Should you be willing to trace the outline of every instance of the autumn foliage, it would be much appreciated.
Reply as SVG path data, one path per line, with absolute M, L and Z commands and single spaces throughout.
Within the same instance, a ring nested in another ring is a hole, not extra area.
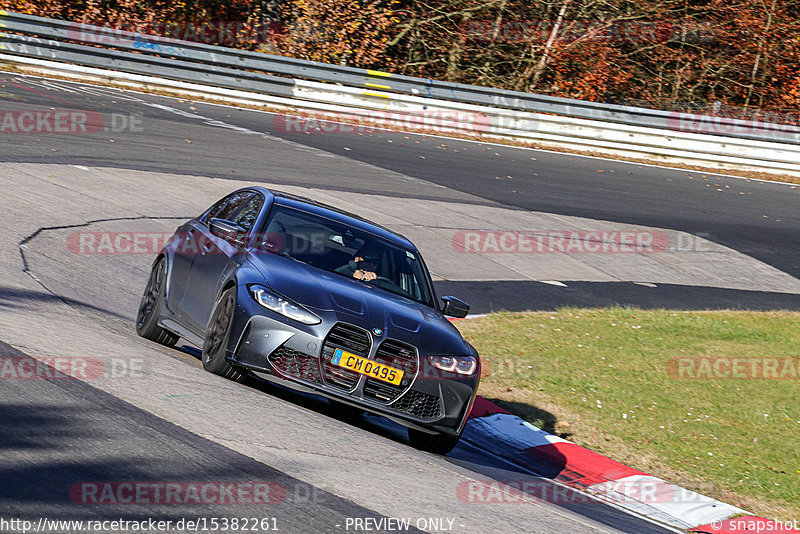
M 100 25 L 130 20 L 161 22 L 238 21 L 273 24 L 268 43 L 262 39 L 244 40 L 239 46 L 311 60 L 378 69 L 431 78 L 573 98 L 675 109 L 739 113 L 743 110 L 796 112 L 800 106 L 800 0 L 608 0 L 601 3 L 576 0 L 202 0 L 173 2 L 168 0 L 0 0 L 4 9 Z
M 253 17 L 259 14 L 259 3 L 243 0 L 226 0 L 222 2 L 211 0 L 187 1 L 152 0 L 4 0 L 0 3 L 7 10 L 79 22 L 99 24 L 112 23 L 130 20 L 143 21 L 234 20 Z
M 710 0 L 706 1 L 668 0 L 612 1 L 597 3 L 575 1 L 453 0 L 427 3 L 419 0 L 407 0 L 395 47 L 386 54 L 402 58 L 401 71 L 410 74 L 581 99 L 691 110 L 742 108 L 794 111 L 800 107 L 800 3 L 795 0 Z
M 387 68 L 395 65 L 394 61 L 386 56 L 386 44 L 390 35 L 389 30 L 397 20 L 393 16 L 392 8 L 397 2 L 377 0 L 297 0 L 285 3 L 284 12 L 287 27 L 277 42 L 278 50 L 285 55 L 317 61 L 346 65 Z

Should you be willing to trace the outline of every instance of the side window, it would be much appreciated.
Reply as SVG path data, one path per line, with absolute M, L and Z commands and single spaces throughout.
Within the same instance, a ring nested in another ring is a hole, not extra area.
M 216 215 L 212 215 L 212 217 L 227 220 L 233 220 L 236 215 L 251 197 L 254 193 L 245 191 L 246 192 L 235 193 L 231 198 L 229 202 L 222 206 L 222 207 Z
M 264 204 L 264 199 L 260 194 L 255 194 L 238 214 L 233 222 L 237 224 L 248 231 L 252 228 Z
M 207 210 L 200 219 L 203 223 L 207 223 L 210 218 L 221 209 L 221 208 L 229 199 L 233 195 L 229 195 L 218 201 Z
M 212 218 L 217 218 L 229 220 L 240 209 L 253 193 L 248 191 L 242 191 L 233 193 L 225 197 L 212 206 L 201 219 L 205 224 Z

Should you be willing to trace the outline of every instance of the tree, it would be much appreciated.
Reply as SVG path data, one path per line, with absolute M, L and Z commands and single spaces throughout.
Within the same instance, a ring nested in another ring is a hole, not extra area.
M 5 9 L 75 21 L 105 25 L 134 21 L 155 23 L 199 23 L 215 21 L 282 22 L 273 47 L 264 46 L 263 35 L 243 37 L 235 46 L 270 51 L 304 59 L 401 72 L 415 76 L 591 100 L 644 105 L 668 109 L 693 110 L 747 116 L 747 110 L 796 111 L 800 106 L 800 0 L 504 0 L 0 0 Z
M 292 0 L 284 5 L 285 32 L 278 41 L 278 51 L 288 56 L 311 60 L 352 66 L 390 69 L 395 62 L 385 52 L 391 29 L 398 21 L 392 9 L 397 2 L 393 0 Z

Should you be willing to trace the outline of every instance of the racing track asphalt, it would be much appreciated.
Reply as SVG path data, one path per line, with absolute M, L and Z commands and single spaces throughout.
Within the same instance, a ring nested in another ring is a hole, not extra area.
M 63 82 L 50 82 L 4 74 L 1 85 L 7 109 L 41 106 L 138 115 L 143 131 L 123 131 L 83 136 L 69 135 L 45 136 L 30 144 L 26 135 L 5 136 L 0 161 L 63 163 L 192 174 L 254 182 L 268 182 L 417 198 L 449 199 L 592 218 L 680 230 L 714 241 L 753 257 L 798 278 L 800 270 L 800 187 L 592 158 L 389 131 L 353 131 L 353 127 L 298 128 L 273 114 L 139 94 L 121 93 Z M 534 283 L 453 281 L 438 284 L 472 302 L 475 313 L 492 310 L 551 309 L 563 303 L 578 305 L 614 304 L 650 307 L 681 304 L 685 308 L 800 309 L 800 296 L 792 294 L 713 290 L 695 286 L 672 285 L 649 288 L 592 283 L 570 284 L 570 291 L 559 291 Z M 387 180 L 382 175 L 352 177 L 317 172 L 332 154 L 406 176 L 407 181 Z M 304 161 L 289 161 L 281 157 L 280 140 L 306 152 Z M 266 133 L 268 137 L 240 135 L 231 127 Z M 415 183 L 415 179 L 442 186 L 440 190 Z
M 183 518 L 210 517 L 253 517 L 256 510 L 260 520 L 269 518 L 268 525 L 291 531 L 300 526 L 319 532 L 333 532 L 343 527 L 347 517 L 381 517 L 371 511 L 314 486 L 305 483 L 137 408 L 82 381 L 67 379 L 63 378 L 16 380 L 3 380 L 0 418 L 8 431 L 0 433 L 0 449 L 3 453 L 0 499 L 5 520 L 11 516 L 37 522 L 40 517 L 56 520 L 107 520 L 113 518 L 140 521 L 155 518 L 176 523 Z M 199 486 L 212 482 L 268 484 L 275 497 L 266 496 L 267 505 L 251 505 L 252 491 L 239 501 L 235 490 L 219 502 L 210 492 L 199 515 L 188 492 L 172 499 L 156 498 L 152 492 L 137 501 L 132 493 L 114 492 L 102 497 L 103 493 L 90 491 L 95 485 L 110 481 L 127 483 L 145 488 L 149 482 L 195 481 Z M 0 357 L 30 359 L 27 355 L 0 341 Z M 89 483 L 84 492 L 74 484 Z
M 6 358 L 33 357 L 97 356 L 111 369 L 116 361 L 140 361 L 145 367 L 145 376 L 103 376 L 90 384 L 66 380 L 0 380 L 0 403 L 5 431 L 0 436 L 3 511 L 28 517 L 98 518 L 219 514 L 229 516 L 248 511 L 233 506 L 168 509 L 160 506 L 118 507 L 77 505 L 65 499 L 65 490 L 77 481 L 260 480 L 279 481 L 288 487 L 322 494 L 320 502 L 292 502 L 270 515 L 303 521 L 286 527 L 286 532 L 306 532 L 309 525 L 321 532 L 339 532 L 343 516 L 381 517 L 389 514 L 458 515 L 465 525 L 455 531 L 481 532 L 492 526 L 497 532 L 665 532 L 661 528 L 606 506 L 577 509 L 546 503 L 521 507 L 514 503 L 497 506 L 460 503 L 454 496 L 458 482 L 471 479 L 518 480 L 531 474 L 510 471 L 472 450 L 446 459 L 408 449 L 398 432 L 368 419 L 352 422 L 334 418 L 315 400 L 254 385 L 238 385 L 203 372 L 193 350 L 168 350 L 140 340 L 132 331 L 128 293 L 137 291 L 144 281 L 150 258 L 132 256 L 102 263 L 113 271 L 92 273 L 75 267 L 63 253 L 63 240 L 48 240 L 44 233 L 27 244 L 37 251 L 30 274 L 46 269 L 66 292 L 49 293 L 23 272 L 15 245 L 43 226 L 86 220 L 97 214 L 140 213 L 161 205 L 198 209 L 210 199 L 153 197 L 145 182 L 112 187 L 70 179 L 60 184 L 64 170 L 42 168 L 42 176 L 3 177 L 12 202 L 4 202 L 7 224 L 2 243 L 0 302 L 0 356 Z M 106 136 L 2 136 L 0 160 L 135 168 L 252 181 L 263 175 L 265 154 L 305 154 L 309 160 L 286 159 L 270 162 L 271 180 L 283 176 L 285 183 L 494 205 L 494 201 L 390 173 L 384 177 L 371 166 L 339 177 L 325 152 L 260 136 L 225 135 L 221 127 L 91 90 L 45 88 L 4 74 L 2 93 L 7 110 L 41 106 L 143 114 L 143 132 L 116 132 Z M 79 298 L 99 279 L 111 281 L 97 306 L 84 306 Z M 212 180 L 188 177 L 206 195 L 211 195 Z M 137 96 L 168 104 L 172 100 Z M 327 165 L 326 173 L 313 172 Z

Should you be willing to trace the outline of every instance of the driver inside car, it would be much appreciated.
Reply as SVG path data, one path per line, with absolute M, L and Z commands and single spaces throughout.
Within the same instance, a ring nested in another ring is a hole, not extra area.
M 351 260 L 345 265 L 336 269 L 338 273 L 364 281 L 370 281 L 376 279 L 378 275 L 376 273 L 380 257 L 380 250 L 373 245 L 367 245 L 365 244 L 356 252 Z

